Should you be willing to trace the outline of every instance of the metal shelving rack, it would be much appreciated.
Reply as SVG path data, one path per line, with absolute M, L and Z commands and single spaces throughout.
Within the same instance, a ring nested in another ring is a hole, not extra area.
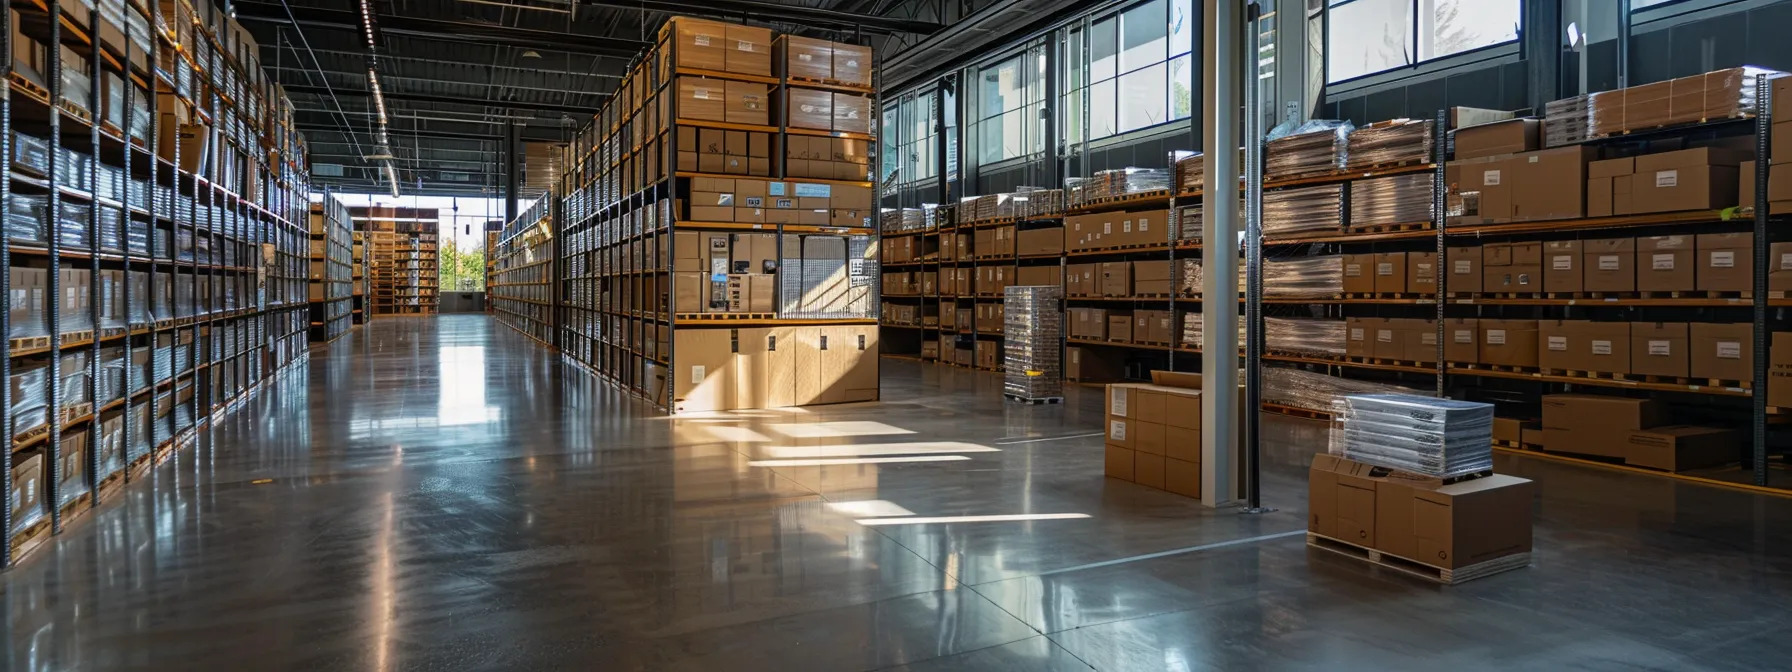
M 574 139 L 568 149 L 568 172 L 561 176 L 556 260 L 558 345 L 567 359 L 665 410 L 672 411 L 671 384 L 664 377 L 675 357 L 675 333 L 681 328 L 738 328 L 817 325 L 876 325 L 878 228 L 873 224 L 861 228 L 806 225 L 679 221 L 673 201 L 688 190 L 688 180 L 701 177 L 759 179 L 867 187 L 877 193 L 877 182 L 789 176 L 782 139 L 795 135 L 857 139 L 875 148 L 875 134 L 789 128 L 782 113 L 774 126 L 680 118 L 676 88 L 680 75 L 765 84 L 771 97 L 792 86 L 867 95 L 872 98 L 872 119 L 878 118 L 877 61 L 873 54 L 872 87 L 856 87 L 792 80 L 785 74 L 775 77 L 679 67 L 671 21 L 659 33 L 655 47 L 637 61 L 604 108 Z M 773 318 L 740 319 L 719 314 L 675 312 L 672 302 L 672 260 L 678 258 L 673 241 L 677 231 L 777 233 L 780 295 L 791 291 L 783 257 L 788 235 L 827 234 L 863 241 L 861 264 L 849 257 L 850 277 L 869 286 L 866 314 L 859 318 L 823 318 L 787 314 L 781 307 Z M 677 171 L 677 127 L 766 133 L 774 138 L 769 176 Z
M 551 192 L 541 196 L 505 227 L 492 251 L 487 289 L 490 305 L 498 320 L 550 348 L 555 347 L 556 328 L 555 301 L 557 242 L 554 232 L 554 196 Z
M 69 14 L 57 0 L 17 4 L 7 17 L 8 55 L 21 53 L 13 38 L 20 34 L 44 48 L 40 73 L 12 62 L 0 113 L 0 142 L 11 168 L 0 194 L 11 214 L 21 197 L 42 195 L 45 208 L 13 223 L 42 225 L 37 239 L 0 236 L 0 255 L 10 268 L 42 268 L 45 282 L 39 294 L 7 284 L 7 294 L 22 311 L 42 317 L 43 333 L 14 336 L 11 310 L 0 326 L 10 339 L 1 374 L 13 383 L 23 363 L 40 362 L 49 375 L 42 383 L 46 422 L 41 430 L 20 426 L 10 383 L 3 394 L 13 450 L 0 464 L 0 480 L 11 485 L 15 460 L 40 455 L 45 473 L 37 519 L 18 526 L 9 507 L 0 507 L 0 525 L 10 540 L 0 551 L 0 567 L 7 567 L 187 442 L 220 411 L 241 402 L 262 380 L 303 355 L 303 234 L 300 226 L 305 190 L 303 148 L 290 126 L 290 106 L 260 72 L 245 32 L 211 4 L 106 2 Z M 207 122 L 213 151 L 198 175 L 180 168 L 179 147 L 158 148 L 162 134 L 151 91 Z M 62 85 L 64 49 L 84 60 L 89 89 L 84 99 L 65 99 Z M 79 469 L 78 480 L 64 483 L 64 437 L 88 437 L 83 460 L 65 466 Z M 18 133 L 42 137 L 42 165 L 18 144 Z M 64 379 L 64 355 L 87 358 L 81 377 Z M 64 284 L 60 270 L 86 271 L 88 292 Z M 255 130 L 269 114 L 280 120 L 281 132 L 268 139 Z M 85 221 L 63 220 L 70 205 L 87 208 Z M 195 75 L 213 82 L 203 97 L 193 90 Z M 108 84 L 117 84 L 117 99 L 106 96 Z M 257 278 L 266 276 L 266 293 L 256 289 Z M 65 308 L 87 306 L 84 316 Z
M 352 221 L 347 207 L 334 198 L 330 190 L 325 190 L 321 201 L 311 204 L 309 211 L 310 266 L 308 296 L 309 306 L 309 337 L 312 342 L 330 342 L 343 335 L 352 327 L 354 268 L 354 247 L 351 232 Z

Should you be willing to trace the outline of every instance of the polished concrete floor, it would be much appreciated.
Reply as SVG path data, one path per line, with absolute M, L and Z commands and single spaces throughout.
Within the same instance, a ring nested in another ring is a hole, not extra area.
M 1004 405 L 995 376 L 886 358 L 883 403 L 667 420 L 484 316 L 467 315 L 381 320 L 328 347 L 179 456 L 3 575 L 3 670 L 1354 670 L 1763 670 L 1792 666 L 1792 501 L 1560 463 L 1505 458 L 1500 469 L 1539 480 L 1534 566 L 1447 589 L 1304 548 L 1304 458 L 1323 445 L 1323 427 L 1280 419 L 1270 424 L 1265 516 L 1206 510 L 1179 496 L 1101 478 L 1099 390 L 1074 390 L 1067 406 Z M 905 510 L 917 517 L 1061 514 L 1087 516 L 1021 521 L 875 525 Z M 782 461 L 890 453 L 952 460 L 817 465 Z

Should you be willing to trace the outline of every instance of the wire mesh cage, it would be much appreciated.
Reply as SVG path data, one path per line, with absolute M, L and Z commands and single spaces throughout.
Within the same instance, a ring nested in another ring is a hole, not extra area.
M 875 308 L 879 301 L 877 281 L 879 273 L 877 238 L 867 235 L 853 236 L 784 234 L 781 245 L 780 294 L 778 317 L 788 319 L 870 319 L 876 317 Z

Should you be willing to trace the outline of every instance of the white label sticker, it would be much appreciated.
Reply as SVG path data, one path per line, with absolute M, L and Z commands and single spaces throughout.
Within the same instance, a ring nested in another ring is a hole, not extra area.
M 1421 345 L 1435 346 L 1437 342 L 1435 332 L 1422 332 L 1420 335 Z
M 1665 340 L 1649 340 L 1647 347 L 1647 354 L 1651 356 L 1671 356 L 1671 341 Z
M 1655 175 L 1655 186 L 1658 188 L 1667 188 L 1676 187 L 1678 183 L 1677 176 L 1677 170 L 1667 170 L 1663 171 L 1657 171 Z
M 1472 273 L 1472 262 L 1468 260 L 1460 260 L 1453 262 L 1453 274 L 1468 274 Z
M 1360 341 L 1364 340 L 1365 330 L 1361 328 L 1352 328 L 1350 331 L 1350 340 L 1356 341 Z
M 1117 420 L 1111 421 L 1109 433 L 1111 439 L 1118 441 L 1126 441 L 1126 422 Z
M 1500 170 L 1490 170 L 1484 171 L 1483 180 L 1483 186 L 1497 186 L 1501 184 L 1501 179 L 1502 175 Z
M 1393 264 L 1385 262 L 1377 264 L 1377 275 L 1382 276 L 1391 276 L 1393 273 Z
M 698 34 L 694 36 L 694 42 L 695 46 L 700 46 L 705 47 L 710 46 L 711 42 L 710 36 Z
M 1531 277 L 1528 273 L 1521 273 L 1517 275 L 1518 281 L 1518 285 L 1523 286 L 1527 286 L 1533 284 L 1533 281 Z
M 1552 258 L 1552 270 L 1561 271 L 1565 271 L 1572 270 L 1572 255 L 1559 255 Z
M 1740 359 L 1740 354 L 1741 350 L 1739 341 L 1721 341 L 1716 343 L 1716 356 L 1721 359 Z
M 1138 222 L 1138 229 L 1141 233 L 1149 230 L 1149 220 L 1141 218 Z
M 737 50 L 745 52 L 751 52 L 755 51 L 755 47 L 752 42 L 743 40 L 737 40 Z
M 1792 253 L 1782 253 L 1780 260 L 1780 269 L 1785 270 L 1792 269 Z
M 693 99 L 702 100 L 709 100 L 709 93 L 707 89 L 701 88 L 694 88 L 692 95 Z
M 1593 340 L 1591 344 L 1591 350 L 1593 355 L 1612 355 L 1612 342 L 1608 340 Z
M 1393 342 L 1392 330 L 1382 329 L 1377 331 L 1377 341 L 1386 343 L 1387 342 Z
M 1673 254 L 1654 254 L 1652 257 L 1652 270 L 1673 270 L 1675 267 Z
M 1123 220 L 1123 225 L 1122 227 L 1123 233 L 1131 233 L 1133 230 L 1133 220 Z
M 1360 264 L 1346 264 L 1345 266 L 1344 273 L 1346 277 L 1361 277 L 1361 268 Z M 1788 257 L 1792 257 L 1792 255 L 1787 255 Z
M 1490 345 L 1504 345 L 1506 341 L 1506 334 L 1505 330 L 1491 329 L 1486 332 L 1486 343 Z
M 1597 265 L 1598 270 L 1605 271 L 1612 271 L 1619 270 L 1621 265 L 1619 256 L 1615 255 L 1599 255 Z
M 1473 330 L 1455 330 L 1453 339 L 1455 343 L 1462 344 L 1473 344 Z
M 690 383 L 694 385 L 701 384 L 706 377 L 706 366 L 693 366 L 691 369 L 691 378 Z
M 1111 234 L 1112 230 L 1112 221 L 1103 221 L 1103 234 Z
M 1734 251 L 1727 251 L 1712 251 L 1710 257 L 1710 268 L 1734 268 Z
M 805 62 L 809 62 L 813 60 L 813 54 L 804 53 L 798 55 L 798 60 Z
M 1567 340 L 1565 336 L 1549 336 L 1547 339 L 1547 349 L 1553 351 L 1567 351 Z
M 1114 391 L 1109 413 L 1113 415 L 1125 417 L 1128 413 L 1128 393 L 1126 388 L 1121 388 Z

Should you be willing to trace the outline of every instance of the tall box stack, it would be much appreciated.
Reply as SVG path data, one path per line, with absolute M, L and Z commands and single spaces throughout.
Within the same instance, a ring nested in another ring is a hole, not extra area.
M 1448 478 L 1491 471 L 1494 407 L 1490 404 L 1396 394 L 1345 395 L 1338 403 L 1343 407 L 1340 417 L 1341 432 L 1334 432 L 1339 454 L 1350 460 L 1433 477 Z
M 1060 359 L 1060 347 L 1064 338 L 1062 305 L 1063 289 L 1057 286 L 1011 286 L 1005 289 L 1004 320 L 1004 340 L 1006 375 L 1004 389 L 1008 396 L 1029 401 L 1062 398 L 1063 369 Z

